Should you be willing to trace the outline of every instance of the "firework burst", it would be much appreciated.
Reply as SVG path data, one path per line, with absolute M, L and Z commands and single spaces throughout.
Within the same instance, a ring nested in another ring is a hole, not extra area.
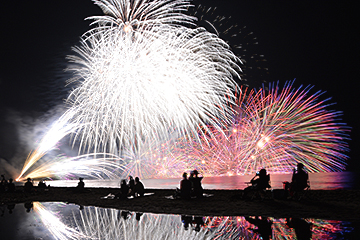
M 199 129 L 207 129 L 209 124 L 217 127 L 231 119 L 232 110 L 227 103 L 234 100 L 233 92 L 238 87 L 232 77 L 239 77 L 240 69 L 237 64 L 241 61 L 229 50 L 229 46 L 221 39 L 202 28 L 193 28 L 177 25 L 168 24 L 169 21 L 179 23 L 190 20 L 177 12 L 176 6 L 187 3 L 188 1 L 158 1 L 130 1 L 140 9 L 148 8 L 152 3 L 151 11 L 145 11 L 141 14 L 135 14 L 127 1 L 102 1 L 103 8 L 109 9 L 112 4 L 118 13 L 104 18 L 96 18 L 99 22 L 106 21 L 113 23 L 108 25 L 102 23 L 97 30 L 84 36 L 81 47 L 75 49 L 78 55 L 69 57 L 75 65 L 71 68 L 78 79 L 78 86 L 69 94 L 68 101 L 76 112 L 71 122 L 84 126 L 75 134 L 74 141 L 78 141 L 85 151 L 118 153 L 120 147 L 137 146 L 145 139 L 161 139 L 174 129 L 184 136 L 198 136 Z M 136 22 L 137 16 L 144 29 L 128 32 L 122 28 L 115 27 L 114 21 L 125 23 L 130 19 L 118 20 L 128 14 L 124 13 L 133 13 L 132 22 Z M 165 10 L 164 6 L 168 7 L 167 13 L 162 13 L 165 17 L 153 24 L 153 14 L 156 7 L 160 13 Z M 106 30 L 100 27 L 104 25 L 108 26 Z M 146 14 L 150 14 L 148 19 Z
M 312 86 L 296 88 L 292 87 L 293 82 L 287 82 L 282 90 L 276 84 L 269 84 L 269 91 L 263 88 L 258 91 L 251 91 L 248 95 L 244 90 L 239 97 L 239 106 L 238 113 L 233 124 L 223 131 L 225 135 L 216 130 L 212 130 L 212 137 L 207 145 L 202 145 L 192 141 L 183 143 L 184 145 L 177 149 L 173 155 L 194 156 L 194 165 L 210 175 L 218 175 L 251 174 L 263 168 L 272 173 L 282 173 L 291 172 L 298 162 L 303 163 L 309 172 L 321 172 L 340 171 L 345 169 L 347 156 L 344 154 L 348 149 L 347 141 L 349 137 L 350 128 L 340 121 L 341 112 L 327 109 L 332 104 L 327 104 L 330 99 L 320 100 L 321 95 L 325 92 L 319 91 L 312 95 L 310 93 Z

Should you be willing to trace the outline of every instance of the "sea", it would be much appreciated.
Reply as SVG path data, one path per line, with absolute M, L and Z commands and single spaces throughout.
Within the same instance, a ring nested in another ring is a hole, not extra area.
M 148 239 L 259 239 L 358 239 L 360 220 L 356 222 L 341 221 L 332 219 L 294 218 L 284 218 L 253 216 L 211 216 L 190 216 L 166 214 L 156 214 L 144 212 L 131 212 L 124 210 L 101 208 L 89 206 L 84 207 L 62 202 L 26 202 L 28 203 L 0 205 L 0 240 L 61 239 Z M 340 172 L 338 173 L 314 173 L 309 175 L 311 189 L 327 190 L 338 189 L 359 189 L 359 174 L 350 172 Z M 242 189 L 246 187 L 252 176 L 222 176 L 220 177 L 204 177 L 203 184 L 204 189 Z M 146 188 L 174 189 L 179 186 L 180 179 L 142 179 Z M 118 187 L 120 180 L 94 180 L 84 179 L 85 187 Z M 282 188 L 284 181 L 291 181 L 291 174 L 272 174 L 271 183 L 273 189 Z M 53 186 L 76 186 L 78 180 L 58 180 L 45 182 Z
M 310 185 L 311 189 L 316 190 L 352 189 L 360 189 L 360 179 L 358 173 L 350 172 L 332 172 L 330 173 L 310 173 L 309 176 Z M 254 176 L 248 175 L 242 175 L 238 176 L 230 176 L 208 177 L 204 177 L 202 181 L 203 187 L 205 189 L 243 189 L 248 186 L 249 181 Z M 146 188 L 161 189 L 174 189 L 179 186 L 180 179 L 180 178 L 156 179 L 141 179 Z M 106 187 L 115 188 L 119 187 L 121 179 L 115 180 L 93 180 L 85 179 L 84 181 L 86 187 Z M 291 182 L 292 174 L 272 174 L 270 177 L 272 189 L 282 189 L 285 181 Z M 73 187 L 77 185 L 78 180 L 56 180 L 54 181 L 48 181 L 45 183 L 55 187 Z

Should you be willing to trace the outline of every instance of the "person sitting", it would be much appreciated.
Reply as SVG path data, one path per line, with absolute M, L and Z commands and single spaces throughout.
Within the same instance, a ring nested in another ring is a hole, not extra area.
M 191 172 L 192 176 L 189 180 L 191 181 L 193 190 L 193 194 L 196 198 L 200 198 L 203 197 L 203 188 L 201 182 L 203 178 L 202 176 L 200 177 L 198 176 L 199 174 L 197 170 L 195 170 Z
M 129 188 L 127 184 L 125 179 L 123 179 L 120 184 L 120 190 L 118 194 L 116 194 L 116 198 L 121 199 L 127 199 L 127 197 L 129 193 Z
M 76 186 L 76 191 L 79 192 L 84 192 L 85 188 L 85 183 L 82 181 L 85 179 L 80 177 L 79 180 L 77 187 Z
M 3 192 L 7 191 L 6 190 L 7 180 L 6 180 L 4 175 L 1 175 L 2 179 L 0 185 L 0 193 Z
M 46 186 L 45 182 L 41 179 L 38 184 L 38 188 L 42 189 L 46 188 Z
M 14 185 L 13 180 L 14 179 L 10 178 L 8 183 L 7 186 L 7 192 L 11 193 L 15 192 L 15 183 Z
M 40 192 L 45 192 L 46 187 L 47 187 L 44 181 L 41 179 L 38 184 L 38 188 Z
M 261 198 L 265 197 L 264 196 L 264 194 L 267 188 L 271 188 L 270 183 L 270 174 L 267 174 L 266 170 L 265 169 L 261 169 L 260 171 L 256 173 L 256 174 L 250 181 L 251 186 L 248 187 L 244 189 L 244 197 L 246 197 L 249 192 L 254 191 L 259 193 Z
M 33 182 L 32 184 L 31 178 L 27 178 L 27 181 L 24 186 L 24 191 L 27 193 L 31 193 L 33 188 Z
M 144 187 L 143 183 L 139 180 L 139 177 L 135 177 L 135 181 L 134 192 L 135 197 L 140 197 L 144 196 Z
M 132 176 L 129 176 L 129 186 L 128 184 L 129 190 L 129 196 L 135 196 L 135 190 L 134 192 L 135 182 Z
M 183 176 L 183 178 L 180 182 L 180 198 L 183 199 L 190 199 L 191 197 L 191 183 L 189 179 L 187 178 L 187 174 L 185 171 L 182 176 Z
M 293 197 L 297 192 L 301 192 L 302 191 L 306 188 L 309 187 L 308 182 L 308 173 L 304 170 L 304 166 L 302 163 L 298 163 L 297 166 L 297 168 L 294 168 L 292 177 L 292 181 L 289 188 L 290 197 Z

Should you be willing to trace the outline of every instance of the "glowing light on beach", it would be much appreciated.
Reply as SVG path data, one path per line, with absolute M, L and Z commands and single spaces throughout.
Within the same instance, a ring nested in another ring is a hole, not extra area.
M 67 179 L 76 176 L 86 176 L 91 178 L 100 179 L 115 179 L 119 177 L 124 170 L 124 165 L 121 159 L 116 156 L 108 154 L 88 154 L 75 157 L 67 157 L 63 156 L 55 158 L 43 163 L 38 167 L 31 171 L 25 176 L 21 180 L 29 178 L 33 179 L 37 179 L 49 177 L 55 177 L 63 179 Z
M 26 171 L 48 152 L 53 149 L 56 145 L 63 137 L 72 132 L 76 131 L 79 125 L 72 124 L 68 122 L 72 115 L 73 111 L 68 111 L 68 113 L 64 115 L 51 126 L 49 130 L 41 140 L 38 145 L 38 148 L 34 151 L 30 153 L 25 162 L 22 170 L 16 181 L 20 181 L 24 179 L 22 176 L 26 173 Z

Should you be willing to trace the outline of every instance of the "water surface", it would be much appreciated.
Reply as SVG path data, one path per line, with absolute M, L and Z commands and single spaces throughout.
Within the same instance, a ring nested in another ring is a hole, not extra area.
M 34 239 L 153 239 L 271 239 L 295 239 L 304 237 L 314 239 L 352 239 L 356 236 L 356 224 L 349 222 L 330 220 L 303 218 L 279 218 L 255 216 L 194 216 L 141 213 L 94 207 L 81 207 L 72 204 L 56 203 L 35 203 L 19 204 L 12 206 L 1 205 L 0 230 L 2 240 L 19 239 L 23 240 Z

